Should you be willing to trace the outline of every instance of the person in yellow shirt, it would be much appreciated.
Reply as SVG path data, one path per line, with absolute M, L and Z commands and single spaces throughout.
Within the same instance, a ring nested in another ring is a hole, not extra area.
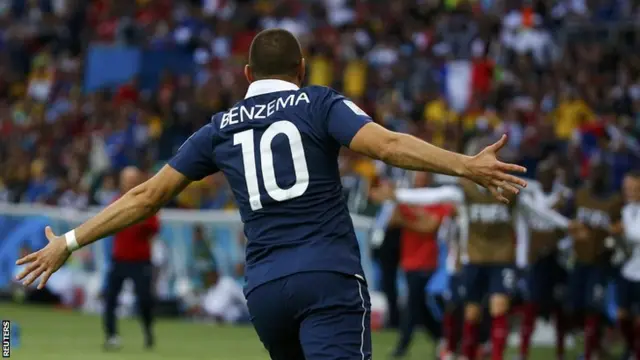
M 373 160 L 367 157 L 358 156 L 355 160 L 354 167 L 354 172 L 364 178 L 368 183 L 372 183 L 377 175 L 377 171 L 376 166 Z
M 551 119 L 553 122 L 556 136 L 561 140 L 569 140 L 575 130 L 585 123 L 589 123 L 595 121 L 595 115 L 589 106 L 573 91 L 569 90 L 564 92 L 557 108 L 551 115 Z
M 365 92 L 367 72 L 367 66 L 365 61 L 361 59 L 356 59 L 349 61 L 344 70 L 343 80 L 344 94 L 350 98 L 362 98 Z
M 423 116 L 427 126 L 432 129 L 432 143 L 437 146 L 443 146 L 446 136 L 446 127 L 453 124 L 459 120 L 458 114 L 454 111 L 450 109 L 448 104 L 444 96 L 438 94 L 438 97 L 431 101 L 427 102 L 424 108 Z
M 310 71 L 309 78 L 309 84 L 312 85 L 324 86 L 331 87 L 333 80 L 333 64 L 330 58 L 323 54 L 319 53 L 311 57 L 309 64 Z
M 163 124 L 162 120 L 159 115 L 153 114 L 148 116 L 147 116 L 146 120 L 148 125 L 148 134 L 150 138 L 154 140 L 158 140 L 162 134 L 163 130 Z
M 176 197 L 176 202 L 180 208 L 192 209 L 196 209 L 200 208 L 200 204 L 203 192 L 208 185 L 209 180 L 206 178 L 199 181 L 193 182 L 182 192 Z
M 494 129 L 500 125 L 501 120 L 495 110 L 489 109 L 484 110 L 480 109 L 478 110 L 471 110 L 465 113 L 465 114 L 462 118 L 463 129 L 465 133 L 469 133 L 475 131 L 479 125 L 484 128 L 484 127 L 488 127 Z
M 340 156 L 340 166 L 341 176 L 356 174 L 370 183 L 377 177 L 377 168 L 375 162 L 368 157 L 364 157 L 348 149 L 342 149 Z
M 444 5 L 447 10 L 454 10 L 460 6 L 469 5 L 476 5 L 478 1 L 476 0 L 444 0 Z

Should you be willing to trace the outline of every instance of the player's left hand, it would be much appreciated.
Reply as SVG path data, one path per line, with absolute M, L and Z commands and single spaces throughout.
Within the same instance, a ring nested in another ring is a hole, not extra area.
M 526 168 L 517 165 L 502 162 L 497 159 L 497 152 L 507 144 L 507 136 L 503 135 L 499 141 L 487 147 L 477 155 L 470 158 L 466 165 L 467 171 L 465 177 L 488 189 L 496 199 L 504 203 L 510 203 L 505 193 L 519 194 L 519 187 L 526 187 L 527 183 L 526 181 L 508 173 L 526 173 Z
M 51 228 L 48 225 L 45 229 L 45 234 L 49 242 L 44 248 L 36 252 L 27 255 L 17 261 L 15 265 L 26 265 L 26 268 L 17 276 L 17 280 L 21 282 L 24 278 L 23 284 L 27 286 L 31 285 L 37 278 L 42 277 L 37 289 L 43 289 L 52 274 L 58 270 L 66 261 L 71 254 L 67 248 L 65 239 L 54 234 Z

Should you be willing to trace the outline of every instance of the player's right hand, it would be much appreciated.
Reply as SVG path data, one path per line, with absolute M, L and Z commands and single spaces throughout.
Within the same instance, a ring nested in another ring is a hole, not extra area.
M 59 269 L 66 261 L 71 254 L 67 247 L 65 239 L 54 234 L 51 228 L 48 225 L 45 229 L 45 234 L 49 242 L 44 248 L 36 252 L 27 255 L 17 261 L 15 265 L 26 265 L 26 268 L 17 276 L 17 280 L 21 281 L 26 278 L 22 283 L 26 286 L 30 285 L 42 275 L 42 278 L 37 289 L 43 289 L 51 275 Z
M 509 203 L 509 199 L 505 195 L 505 191 L 516 195 L 520 191 L 519 187 L 526 187 L 528 182 L 509 173 L 526 173 L 526 168 L 518 165 L 501 162 L 497 158 L 497 152 L 507 144 L 507 136 L 503 135 L 500 140 L 484 149 L 478 154 L 470 158 L 466 164 L 466 172 L 465 177 L 486 188 L 490 191 L 495 198 L 504 203 Z

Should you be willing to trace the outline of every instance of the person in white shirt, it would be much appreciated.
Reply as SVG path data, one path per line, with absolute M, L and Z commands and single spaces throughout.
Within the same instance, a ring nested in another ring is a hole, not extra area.
M 617 286 L 618 318 L 620 329 L 625 339 L 628 350 L 636 359 L 640 359 L 640 172 L 634 172 L 626 175 L 623 185 L 623 191 L 626 203 L 622 211 L 622 233 L 631 255 L 623 266 Z
M 201 302 L 204 313 L 208 316 L 225 323 L 235 323 L 249 318 L 248 310 L 243 292 L 242 285 L 231 276 L 224 276 L 218 277 L 216 272 L 216 276 L 215 284 L 210 287 L 202 297 Z

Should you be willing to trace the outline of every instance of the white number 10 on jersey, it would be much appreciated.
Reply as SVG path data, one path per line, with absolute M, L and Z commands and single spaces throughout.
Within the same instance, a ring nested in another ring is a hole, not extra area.
M 289 121 L 283 120 L 272 123 L 264 132 L 260 140 L 260 156 L 264 187 L 271 198 L 280 202 L 300 196 L 305 193 L 309 184 L 309 174 L 300 132 L 294 124 Z M 254 130 L 250 129 L 234 134 L 234 145 L 241 145 L 245 176 L 251 209 L 255 211 L 263 208 L 260 196 L 255 155 L 254 136 Z M 273 154 L 271 148 L 272 141 L 280 133 L 287 137 L 291 152 L 296 180 L 294 185 L 287 189 L 280 188 L 276 182 Z

